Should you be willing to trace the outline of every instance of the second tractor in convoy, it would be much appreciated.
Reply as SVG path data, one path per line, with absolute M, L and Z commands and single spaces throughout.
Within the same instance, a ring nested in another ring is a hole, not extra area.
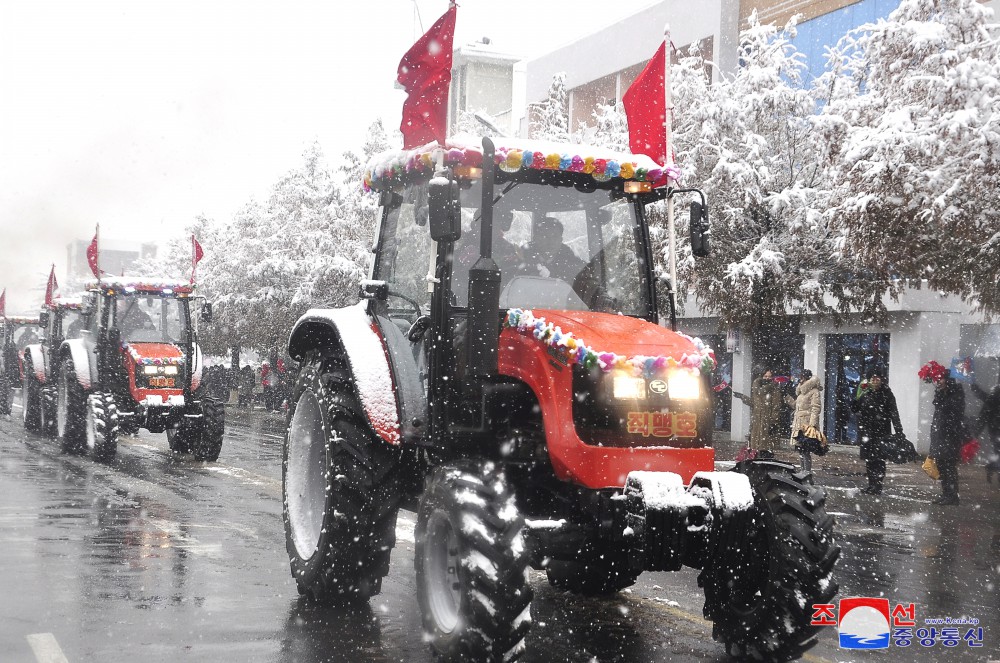
M 57 432 L 66 451 L 87 450 L 97 458 L 107 460 L 115 455 L 120 431 L 136 433 L 141 427 L 155 433 L 166 431 L 171 450 L 192 453 L 197 459 L 213 461 L 219 457 L 223 440 L 225 412 L 223 402 L 205 395 L 202 386 L 203 360 L 198 342 L 197 321 L 211 322 L 211 306 L 194 295 L 194 285 L 180 280 L 124 278 L 105 278 L 88 286 L 90 298 L 85 314 L 86 324 L 80 336 L 62 341 L 58 350 Z

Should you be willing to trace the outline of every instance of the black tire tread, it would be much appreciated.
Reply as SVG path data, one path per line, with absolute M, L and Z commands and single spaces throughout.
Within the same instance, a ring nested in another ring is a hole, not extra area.
M 117 452 L 119 428 L 118 423 L 117 406 L 111 393 L 105 392 L 95 392 L 90 395 L 87 401 L 87 405 L 93 414 L 95 429 L 94 433 L 95 443 L 92 452 L 96 459 L 103 462 L 107 462 L 114 458 Z

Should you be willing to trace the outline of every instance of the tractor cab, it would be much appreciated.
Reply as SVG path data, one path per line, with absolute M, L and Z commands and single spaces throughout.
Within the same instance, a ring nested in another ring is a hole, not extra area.
M 64 340 L 81 337 L 84 326 L 84 297 L 71 297 L 57 296 L 42 307 L 39 313 L 39 323 L 42 333 L 37 342 L 26 346 L 23 352 L 23 409 L 24 423 L 27 430 L 40 431 L 44 434 L 55 435 L 55 387 L 59 364 L 58 355 L 59 349 Z
M 38 340 L 40 334 L 38 318 L 29 316 L 5 316 L 0 319 L 0 415 L 10 414 L 12 405 L 12 390 L 22 386 L 22 370 L 21 361 L 25 348 Z
M 484 443 L 498 435 L 518 441 L 505 447 L 505 453 L 528 460 L 551 461 L 557 477 L 595 488 L 621 486 L 639 454 L 646 468 L 679 471 L 687 482 L 696 471 L 712 469 L 710 392 L 705 381 L 714 364 L 713 352 L 701 342 L 659 326 L 645 205 L 665 197 L 666 173 L 650 159 L 580 145 L 554 146 L 521 140 L 499 139 L 487 169 L 482 146 L 456 139 L 438 153 L 444 163 L 435 179 L 430 169 L 436 155 L 424 153 L 401 155 L 376 165 L 367 184 L 380 192 L 384 209 L 372 277 L 362 288 L 389 352 L 401 410 L 400 434 L 411 441 L 484 449 Z M 491 272 L 476 268 L 485 257 Z

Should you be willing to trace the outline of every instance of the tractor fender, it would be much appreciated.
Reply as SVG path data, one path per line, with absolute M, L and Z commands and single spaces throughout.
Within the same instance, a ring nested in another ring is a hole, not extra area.
M 42 349 L 41 344 L 33 344 L 26 347 L 23 352 L 24 358 L 23 364 L 26 369 L 29 363 L 37 381 L 41 384 L 46 384 L 48 375 L 48 369 L 46 360 L 46 356 Z
M 374 321 L 367 312 L 367 301 L 355 305 L 337 309 L 310 309 L 297 321 L 289 337 L 289 355 L 300 362 L 310 350 L 337 350 L 344 356 L 349 366 L 356 392 L 372 430 L 389 444 L 399 444 L 401 440 L 399 406 L 390 368 L 387 349 Z
M 82 338 L 65 340 L 60 347 L 59 355 L 61 359 L 68 356 L 72 359 L 78 381 L 83 389 L 89 391 L 96 380 L 95 372 L 97 367 L 97 362 L 94 350 L 87 347 Z

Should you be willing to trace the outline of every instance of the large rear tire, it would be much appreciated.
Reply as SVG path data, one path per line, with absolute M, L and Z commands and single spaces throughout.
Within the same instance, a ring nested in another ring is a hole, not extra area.
M 527 578 L 529 555 L 524 542 L 523 523 L 502 475 L 488 464 L 482 469 L 471 466 L 441 466 L 431 474 L 420 503 L 415 533 L 417 596 L 423 619 L 425 633 L 432 649 L 444 661 L 469 661 L 510 662 L 519 658 L 524 648 L 524 639 L 531 625 L 530 606 L 532 591 Z
M 69 453 L 78 453 L 83 450 L 86 440 L 86 394 L 77 379 L 73 361 L 68 357 L 63 360 L 59 376 L 57 395 L 57 434 L 61 442 L 63 451 Z
M 191 445 L 191 450 L 196 460 L 213 462 L 217 460 L 220 454 L 223 443 L 225 428 L 225 411 L 223 402 L 210 398 L 203 398 L 201 402 L 201 410 L 202 416 L 200 430 L 193 438 Z
M 118 422 L 117 407 L 112 394 L 105 392 L 97 392 L 90 395 L 87 400 L 86 429 L 86 441 L 87 447 L 92 457 L 101 462 L 108 462 L 116 456 L 118 441 Z
M 337 388 L 331 374 L 335 369 L 334 360 L 311 355 L 306 361 L 295 388 L 283 451 L 283 519 L 291 571 L 300 593 L 313 600 L 327 602 L 364 601 L 380 592 L 382 579 L 388 572 L 391 551 L 395 544 L 395 523 L 402 495 L 399 450 L 376 438 L 366 427 L 358 405 L 346 388 Z
M 736 470 L 748 475 L 754 494 L 754 507 L 746 512 L 737 512 L 722 522 L 714 551 L 697 579 L 706 593 L 705 616 L 713 621 L 713 638 L 725 644 L 729 655 L 750 660 L 780 661 L 796 658 L 815 644 L 819 627 L 810 626 L 813 603 L 829 603 L 838 590 L 831 573 L 840 553 L 833 536 L 834 519 L 825 510 L 826 490 L 813 485 L 811 472 L 796 472 L 795 466 L 774 461 L 746 461 L 737 465 Z
M 545 568 L 549 583 L 555 588 L 586 596 L 598 596 L 614 594 L 634 584 L 640 573 L 630 567 L 627 549 L 588 543 L 581 552 L 577 560 L 551 560 Z
M 31 369 L 31 365 L 29 363 L 26 367 L 26 374 L 23 383 L 22 393 L 23 419 L 25 430 L 35 432 L 39 431 L 44 429 L 41 406 L 41 387 Z

